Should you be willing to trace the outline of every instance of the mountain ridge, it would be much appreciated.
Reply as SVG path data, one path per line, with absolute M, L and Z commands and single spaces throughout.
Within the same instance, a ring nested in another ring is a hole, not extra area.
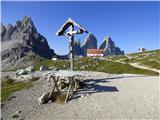
M 53 57 L 57 57 L 61 59 L 68 59 L 70 55 L 59 55 L 55 54 L 54 50 L 50 48 L 46 38 L 38 32 L 31 18 L 31 17 L 26 16 L 21 20 L 17 20 L 15 25 L 10 24 L 4 25 L 1 22 L 1 40 L 0 38 L 1 44 L 1 50 L 2 60 L 1 64 L 2 66 L 2 70 L 10 69 L 14 69 L 18 67 L 25 67 L 31 65 L 33 65 L 36 61 L 41 59 L 42 58 L 46 58 L 50 59 Z M 83 56 L 87 56 L 87 49 L 97 49 L 98 47 L 97 43 L 97 39 L 93 33 L 89 33 L 84 40 L 82 44 L 81 45 L 80 40 L 74 42 L 75 55 L 79 56 L 79 55 Z M 115 46 L 115 44 L 111 39 L 111 45 L 107 45 L 112 47 L 110 48 L 106 47 L 106 44 L 104 47 L 104 53 L 107 53 L 108 49 L 114 49 L 114 52 L 111 54 L 105 54 L 105 56 L 112 55 L 121 55 L 125 52 L 121 52 L 120 48 Z
M 78 55 L 87 56 L 87 49 L 103 49 L 104 51 L 104 56 L 117 55 L 124 55 L 124 51 L 123 51 L 118 47 L 117 47 L 112 39 L 108 36 L 106 36 L 98 48 L 97 42 L 97 38 L 93 35 L 95 34 L 91 33 L 87 35 L 82 44 L 82 46 L 79 41 L 78 45 L 77 47 L 77 42 L 76 40 L 74 45 L 75 45 L 74 49 L 75 47 L 75 55 Z
M 15 26 L 9 23 L 9 24 L 5 26 L 1 23 L 1 43 L 2 49 L 1 47 L 2 63 L 2 70 L 4 69 L 8 69 L 16 67 L 18 65 L 22 64 L 22 59 L 27 58 L 32 56 L 34 59 L 34 57 L 38 58 L 47 58 L 51 59 L 54 54 L 55 56 L 54 50 L 50 48 L 46 38 L 38 32 L 31 18 L 27 16 L 26 16 L 21 20 L 19 20 L 17 21 Z M 27 65 L 30 62 L 32 62 L 32 60 L 28 61 Z M 25 64 L 24 65 L 25 67 Z

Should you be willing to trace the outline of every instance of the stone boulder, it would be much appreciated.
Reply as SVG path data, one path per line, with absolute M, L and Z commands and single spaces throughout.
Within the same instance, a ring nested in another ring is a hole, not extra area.
M 49 100 L 49 92 L 44 92 L 46 93 L 43 93 L 41 97 L 38 98 L 38 103 L 41 104 L 47 103 Z
M 48 66 L 44 65 L 41 65 L 43 66 L 40 66 L 40 71 L 44 71 L 49 70 Z
M 58 71 L 59 69 L 55 67 L 51 67 L 48 69 L 51 69 L 53 71 Z
M 24 75 L 28 74 L 28 71 L 24 69 L 20 69 L 16 71 L 16 75 Z
M 17 74 L 14 78 L 14 79 L 16 82 L 20 82 L 24 81 L 27 82 L 33 79 L 35 77 L 31 74 L 26 74 L 28 75 L 18 75 L 17 77 Z
M 33 72 L 34 70 L 34 66 L 29 66 L 31 67 L 27 67 L 25 70 L 28 72 Z

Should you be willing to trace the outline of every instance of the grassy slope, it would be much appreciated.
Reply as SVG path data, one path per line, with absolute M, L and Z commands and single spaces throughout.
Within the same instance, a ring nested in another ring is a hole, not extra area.
M 101 62 L 100 67 L 98 67 L 97 71 L 101 71 L 111 73 L 119 73 L 117 74 L 126 73 L 137 74 L 152 75 L 157 75 L 159 74 L 152 71 L 142 69 L 136 68 L 128 64 L 124 64 L 111 62 L 108 64 L 107 65 L 106 61 L 102 61 L 104 62 Z
M 153 51 L 148 51 L 140 53 L 135 53 L 126 55 L 130 57 L 130 60 L 128 57 L 124 56 L 115 56 L 107 58 L 108 59 L 110 59 L 114 61 L 118 60 L 122 62 L 128 63 L 132 63 L 136 62 L 149 67 L 153 68 L 158 69 L 160 70 L 160 50 L 151 50 Z
M 49 67 L 53 67 L 61 69 L 65 69 L 69 68 L 69 61 L 53 61 L 49 59 L 45 59 L 43 60 L 42 60 L 35 65 L 35 69 L 36 71 L 39 70 L 40 66 L 43 65 L 47 65 Z
M 148 70 L 145 70 L 137 68 L 136 68 L 128 64 L 125 64 L 114 62 L 109 61 L 105 60 L 101 60 L 93 58 L 89 58 L 83 57 L 85 58 L 76 58 L 75 61 L 75 70 L 79 70 L 92 71 L 97 71 L 109 73 L 113 73 L 117 74 L 126 73 L 136 74 L 151 75 L 158 75 L 158 73 Z M 39 67 L 42 65 L 47 65 L 49 67 L 53 66 L 57 68 L 64 69 L 69 69 L 69 61 L 55 61 L 44 59 L 46 60 L 40 61 L 40 62 L 36 64 L 35 69 L 35 70 L 39 70 Z
M 18 91 L 23 89 L 27 89 L 31 87 L 32 87 L 33 84 L 31 83 L 37 79 L 34 79 L 28 82 L 20 82 L 14 83 L 12 79 L 8 78 L 6 79 L 8 80 L 3 80 L 1 83 L 1 101 L 4 101 L 8 99 L 8 98 L 13 92 Z
M 145 58 L 141 60 L 140 61 L 141 64 L 148 66 L 152 68 L 155 68 L 160 70 L 160 50 L 156 50 L 158 51 L 153 51 L 149 52 L 149 55 Z
M 97 60 L 97 61 L 91 58 L 89 58 L 85 60 L 81 59 L 83 60 L 77 60 L 79 61 L 84 61 L 84 63 L 82 62 L 82 64 L 77 64 L 75 63 L 76 66 L 74 66 L 78 68 L 75 70 L 83 70 L 83 69 L 79 67 L 85 64 L 86 68 L 85 66 L 85 70 L 93 71 L 97 71 L 109 73 L 114 73 L 118 74 L 127 73 L 137 74 L 152 75 L 157 75 L 158 73 L 152 71 L 140 69 L 134 67 L 128 64 L 125 64 L 114 62 L 109 61 L 105 60 Z

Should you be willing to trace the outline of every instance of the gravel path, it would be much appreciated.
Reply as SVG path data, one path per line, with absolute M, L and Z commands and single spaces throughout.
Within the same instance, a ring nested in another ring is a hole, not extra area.
M 91 75 L 94 80 L 86 80 L 87 87 L 83 91 L 79 91 L 77 95 L 71 100 L 66 104 L 50 103 L 42 105 L 38 105 L 37 98 L 43 93 L 51 89 L 47 84 L 45 80 L 39 80 L 35 82 L 33 87 L 28 89 L 17 92 L 14 93 L 9 101 L 6 101 L 2 106 L 2 116 L 4 120 L 11 119 L 14 114 L 18 111 L 23 111 L 19 115 L 18 120 L 22 119 L 31 120 L 42 120 L 65 119 L 92 119 L 90 120 L 97 119 L 105 119 L 109 118 L 110 119 L 153 119 L 158 120 L 159 116 L 159 80 L 158 76 L 148 76 L 125 74 L 117 75 L 113 74 L 109 74 L 97 72 L 81 72 L 85 74 Z M 84 96 L 87 92 L 90 96 L 80 97 L 83 93 Z

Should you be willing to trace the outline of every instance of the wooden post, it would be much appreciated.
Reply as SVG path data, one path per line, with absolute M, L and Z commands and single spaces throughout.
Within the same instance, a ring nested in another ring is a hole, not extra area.
M 74 34 L 70 33 L 69 39 L 69 43 L 70 57 L 70 70 L 73 71 L 74 69 Z M 70 32 L 74 31 L 74 27 L 72 24 L 70 27 Z
M 69 42 L 70 56 L 70 70 L 73 71 L 74 69 L 74 36 L 70 36 L 69 39 L 70 39 Z
M 65 102 L 66 104 L 68 99 L 68 98 L 70 90 L 72 86 L 71 85 L 71 81 L 72 81 L 70 77 L 69 80 L 69 86 L 66 97 Z

